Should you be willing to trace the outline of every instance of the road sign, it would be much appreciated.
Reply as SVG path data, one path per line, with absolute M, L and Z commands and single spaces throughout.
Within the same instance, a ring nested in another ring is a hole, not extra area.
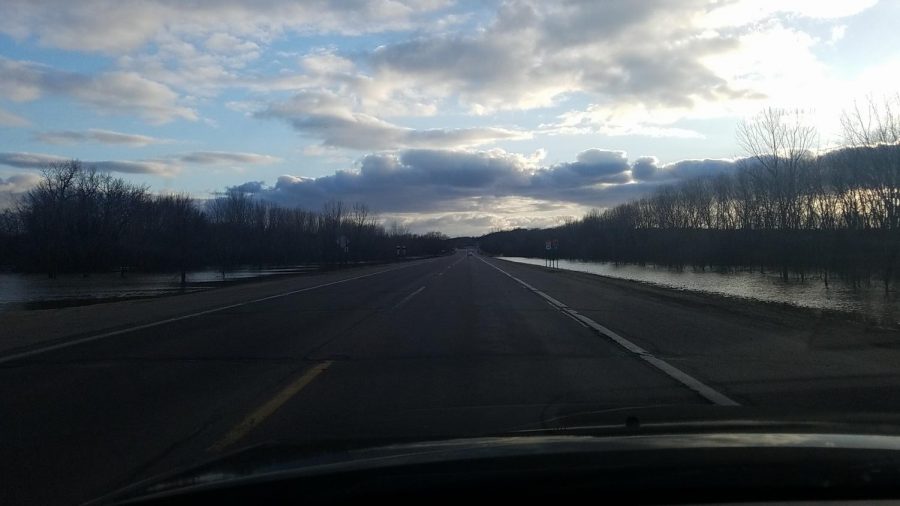
M 350 243 L 348 239 L 345 235 L 341 235 L 337 240 L 337 243 L 341 248 L 346 250 L 346 249 Z
M 545 248 L 547 251 L 551 250 L 552 246 L 552 244 L 551 240 L 546 240 L 545 243 Z
M 558 250 L 559 248 L 559 243 L 558 239 L 553 239 L 552 242 L 552 249 L 554 250 Z

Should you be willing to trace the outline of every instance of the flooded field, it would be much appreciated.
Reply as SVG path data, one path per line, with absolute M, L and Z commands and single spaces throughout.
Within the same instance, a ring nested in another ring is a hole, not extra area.
M 614 278 L 638 281 L 680 290 L 688 290 L 788 304 L 804 307 L 852 312 L 862 314 L 886 321 L 900 322 L 900 295 L 895 291 L 886 295 L 880 285 L 860 288 L 854 288 L 834 278 L 827 288 L 821 279 L 792 280 L 784 281 L 775 273 L 768 274 L 757 271 L 736 271 L 723 273 L 712 271 L 698 271 L 689 268 L 681 271 L 659 266 L 644 266 L 570 260 L 559 260 L 559 269 L 591 273 Z M 502 257 L 503 260 L 544 266 L 544 258 Z
M 60 276 L 54 279 L 40 274 L 20 274 L 0 273 L 0 312 L 12 308 L 40 308 L 70 306 L 117 299 L 148 297 L 179 293 L 185 293 L 208 289 L 221 284 L 249 279 L 314 271 L 320 268 L 316 265 L 258 269 L 240 269 L 226 272 L 223 279 L 221 271 L 209 270 L 193 271 L 188 273 L 186 285 L 181 286 L 179 273 L 145 274 L 130 273 L 123 277 L 118 273 L 99 273 L 85 277 L 77 274 Z

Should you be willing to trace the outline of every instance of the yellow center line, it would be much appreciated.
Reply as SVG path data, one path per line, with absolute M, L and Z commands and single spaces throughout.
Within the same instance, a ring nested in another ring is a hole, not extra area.
M 237 442 L 245 436 L 254 428 L 264 421 L 292 397 L 309 384 L 332 364 L 332 361 L 325 361 L 313 367 L 296 380 L 283 389 L 271 399 L 259 407 L 233 428 L 220 440 L 208 448 L 207 451 L 218 452 Z

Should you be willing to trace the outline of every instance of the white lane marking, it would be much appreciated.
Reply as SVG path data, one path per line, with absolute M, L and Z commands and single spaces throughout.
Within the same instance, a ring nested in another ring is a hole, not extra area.
M 420 288 L 405 297 L 392 307 L 392 309 L 396 309 L 403 305 L 404 304 L 416 295 L 421 292 L 426 288 L 425 286 L 421 286 Z
M 222 311 L 304 292 L 366 278 L 420 264 L 416 262 L 367 274 L 326 283 L 242 302 L 210 309 L 202 311 L 127 328 L 63 342 L 15 354 L 0 357 L 0 364 L 5 363 L 56 350 L 132 332 Z
M 437 275 L 439 276 L 442 275 L 456 265 L 467 258 L 465 255 L 448 266 L 441 272 Z
M 607 337 L 646 362 L 700 395 L 714 404 L 722 406 L 740 406 L 740 404 L 714 389 L 668 363 L 656 357 L 649 352 L 602 325 L 570 308 L 564 304 L 493 264 L 483 259 L 479 258 L 483 262 L 504 274 L 543 298 L 549 303 L 561 311 L 574 318 L 600 334 Z

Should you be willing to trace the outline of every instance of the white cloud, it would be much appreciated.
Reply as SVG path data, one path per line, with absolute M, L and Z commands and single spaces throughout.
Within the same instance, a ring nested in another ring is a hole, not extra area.
M 14 206 L 21 195 L 37 185 L 40 180 L 40 175 L 27 172 L 14 174 L 5 177 L 0 173 L 0 211 Z
M 54 94 L 69 97 L 101 113 L 126 115 L 135 114 L 153 123 L 164 123 L 178 118 L 196 120 L 198 116 L 193 109 L 179 104 L 179 95 L 165 85 L 146 79 L 136 73 L 115 71 L 92 75 L 81 74 L 57 70 L 47 66 L 25 61 L 18 61 L 0 56 L 0 94 L 13 101 L 32 101 L 44 95 Z
M 449 2 L 400 0 L 291 2 L 286 1 L 193 3 L 90 0 L 86 2 L 12 0 L 8 14 L 0 22 L 0 30 L 18 38 L 36 37 L 41 44 L 73 50 L 99 51 L 115 55 L 118 69 L 92 76 L 60 72 L 25 62 L 6 61 L 0 89 L 9 99 L 24 101 L 53 93 L 67 95 L 104 113 L 137 114 L 156 124 L 178 118 L 198 119 L 192 104 L 215 97 L 226 88 L 246 88 L 258 94 L 251 99 L 231 100 L 229 108 L 262 110 L 288 120 L 295 128 L 327 145 L 362 149 L 471 146 L 528 135 L 513 128 L 408 129 L 396 117 L 433 115 L 450 111 L 486 116 L 497 111 L 541 108 L 559 104 L 574 96 L 585 96 L 592 105 L 584 111 L 575 110 L 544 133 L 700 138 L 702 134 L 673 125 L 681 118 L 739 116 L 759 107 L 759 99 L 780 102 L 813 101 L 799 91 L 832 80 L 812 49 L 821 42 L 787 23 L 799 18 L 840 20 L 870 7 L 874 2 L 824 2 L 801 0 L 743 0 L 711 5 L 707 0 L 607 2 L 512 0 L 497 5 L 492 17 L 474 22 L 469 15 L 445 10 Z M 293 34 L 361 34 L 409 29 L 413 36 L 391 41 L 370 51 L 341 51 L 335 47 L 313 49 L 304 54 L 281 51 L 278 73 L 246 66 L 260 59 L 274 40 Z M 285 102 L 255 108 L 246 104 L 270 101 L 278 91 L 289 91 L 301 97 L 328 96 L 340 102 L 341 112 L 303 110 L 284 115 Z M 837 27 L 831 41 L 841 38 Z
M 0 31 L 20 40 L 33 35 L 42 45 L 70 50 L 97 51 L 112 54 L 132 52 L 157 39 L 167 37 L 209 37 L 216 33 L 227 33 L 233 36 L 267 40 L 288 31 L 304 34 L 356 34 L 409 28 L 423 15 L 445 7 L 449 2 L 432 0 L 351 0 L 299 2 L 287 0 L 188 2 L 169 0 L 90 0 L 74 2 L 67 0 L 5 0 L 3 15 L 0 19 Z M 212 45 L 227 45 L 227 41 L 213 40 Z
M 851 16 L 870 8 L 876 4 L 879 0 L 855 0 L 851 1 L 817 0 L 741 0 L 726 3 L 703 16 L 701 23 L 708 27 L 725 27 L 745 25 L 749 23 L 758 22 L 780 15 L 784 15 L 817 19 L 835 19 Z
M 226 33 L 218 32 L 211 35 L 205 41 L 204 46 L 208 49 L 215 52 L 222 53 L 249 55 L 252 57 L 258 54 L 260 49 L 259 45 L 251 41 L 241 39 Z
M 134 72 L 111 72 L 94 77 L 81 82 L 75 82 L 61 89 L 77 100 L 87 104 L 99 111 L 109 113 L 128 114 L 135 113 L 153 123 L 165 123 L 177 118 L 195 120 L 199 117 L 193 109 L 178 105 L 178 95 L 165 85 L 146 79 Z
M 452 237 L 463 236 L 478 236 L 493 230 L 507 230 L 515 228 L 542 228 L 559 225 L 567 218 L 577 218 L 583 216 L 588 208 L 575 205 L 548 205 L 545 201 L 507 197 L 478 203 L 484 210 L 480 211 L 425 213 L 391 213 L 380 215 L 380 221 L 385 224 L 399 223 L 414 233 L 426 233 L 430 231 L 439 231 Z
M 13 174 L 5 178 L 0 175 L 0 192 L 21 193 L 35 186 L 40 180 L 40 175 L 33 173 L 21 173 L 17 174 Z
M 704 135 L 694 130 L 669 126 L 692 113 L 684 108 L 676 107 L 652 110 L 641 104 L 624 103 L 607 105 L 591 104 L 584 110 L 573 110 L 560 115 L 556 123 L 541 125 L 540 132 L 552 135 L 589 135 L 662 137 L 703 139 Z
M 30 125 L 30 122 L 26 119 L 20 116 L 0 108 L 0 126 L 9 127 L 25 127 Z
M 167 139 L 163 139 L 150 136 L 135 134 L 131 134 L 107 130 L 97 129 L 89 129 L 85 131 L 57 131 L 39 132 L 34 135 L 35 140 L 48 144 L 66 145 L 87 142 L 94 142 L 115 145 L 125 145 L 135 147 L 141 147 L 156 144 L 168 143 L 173 141 Z
M 372 56 L 373 78 L 385 76 L 404 88 L 414 87 L 436 97 L 457 96 L 461 104 L 477 114 L 506 109 L 525 109 L 548 106 L 572 93 L 583 92 L 615 102 L 632 101 L 652 106 L 667 105 L 688 106 L 698 99 L 723 100 L 743 96 L 746 92 L 731 85 L 700 62 L 704 55 L 727 53 L 735 48 L 736 40 L 731 34 L 717 34 L 702 38 L 692 19 L 707 9 L 707 3 L 699 1 L 665 2 L 596 2 L 590 3 L 513 1 L 500 8 L 495 21 L 484 30 L 473 34 L 418 39 L 380 47 Z
M 324 93 L 298 93 L 290 101 L 273 104 L 266 110 L 259 112 L 258 116 L 284 120 L 300 133 L 315 138 L 322 139 L 323 145 L 361 150 L 378 150 L 408 148 L 455 148 L 476 146 L 500 140 L 520 139 L 529 137 L 528 133 L 504 128 L 482 127 L 451 129 L 415 129 L 402 127 L 361 112 L 355 112 L 347 108 L 337 94 Z

